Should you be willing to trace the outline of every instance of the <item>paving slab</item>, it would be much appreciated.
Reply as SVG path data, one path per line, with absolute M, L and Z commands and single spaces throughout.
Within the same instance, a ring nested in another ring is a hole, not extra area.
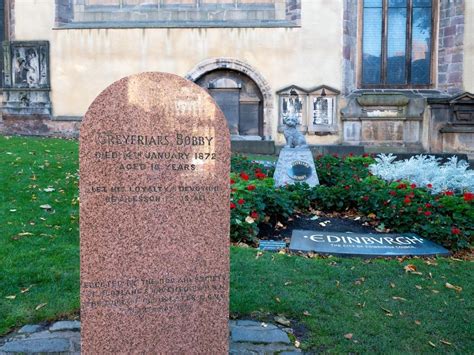
M 235 327 L 231 332 L 231 340 L 234 342 L 241 342 L 258 343 L 256 344 L 265 343 L 278 343 L 289 344 L 291 343 L 287 334 L 283 331 L 279 329 L 264 329 L 266 328 L 256 330 L 256 329 L 241 327 Z
M 44 325 L 30 325 L 23 327 L 17 332 L 9 335 L 8 337 L 0 338 L 0 355 L 8 355 L 20 353 L 38 354 L 39 353 L 55 353 L 80 355 L 81 345 L 80 321 L 62 321 L 53 323 L 49 328 Z M 230 334 L 229 341 L 229 354 L 238 355 L 301 354 L 300 350 L 293 346 L 288 337 L 287 333 L 289 328 L 283 329 L 274 324 L 254 321 L 250 320 L 231 320 L 229 323 Z M 35 328 L 38 331 L 32 332 Z
M 11 353 L 28 353 L 51 352 L 66 352 L 71 350 L 71 345 L 69 339 L 59 338 L 48 338 L 44 339 L 30 339 L 14 340 L 6 343 L 0 348 L 0 352 Z
M 81 325 L 79 321 L 58 321 L 53 324 L 49 329 L 51 331 L 58 331 L 71 330 L 75 330 L 79 331 L 80 329 L 80 325 Z
M 23 334 L 29 334 L 37 332 L 42 329 L 42 326 L 37 324 L 28 324 L 30 325 L 26 325 L 19 329 L 18 333 Z

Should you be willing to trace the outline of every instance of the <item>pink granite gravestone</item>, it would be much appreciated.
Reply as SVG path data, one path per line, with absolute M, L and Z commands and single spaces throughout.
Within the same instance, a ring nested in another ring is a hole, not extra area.
M 82 350 L 84 354 L 130 353 L 154 354 L 224 354 L 228 352 L 229 234 L 229 193 L 230 137 L 224 116 L 207 92 L 191 82 L 174 75 L 161 73 L 143 73 L 121 79 L 104 90 L 89 107 L 81 128 L 80 143 L 80 180 L 81 292 Z

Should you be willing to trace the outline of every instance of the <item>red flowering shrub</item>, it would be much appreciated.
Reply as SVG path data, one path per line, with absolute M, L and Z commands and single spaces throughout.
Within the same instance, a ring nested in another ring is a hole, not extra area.
M 232 187 L 231 200 L 231 237 L 233 241 L 243 241 L 252 242 L 259 233 L 259 224 L 266 223 L 274 225 L 278 222 L 283 222 L 297 210 L 306 211 L 311 208 L 329 211 L 344 211 L 353 208 L 366 215 L 373 214 L 373 219 L 395 232 L 413 232 L 453 249 L 467 248 L 474 240 L 474 193 L 468 192 L 457 196 L 452 190 L 436 195 L 430 195 L 430 184 L 422 188 L 404 181 L 390 183 L 370 175 L 365 165 L 374 161 L 369 157 L 351 157 L 339 158 L 327 155 L 318 157 L 315 161 L 321 185 L 314 188 L 304 184 L 289 185 L 281 188 L 274 188 L 272 176 L 273 170 L 239 158 L 231 176 Z
M 463 195 L 464 200 L 467 202 L 474 201 L 474 193 L 469 192 L 465 192 Z
M 246 173 L 242 172 L 240 174 L 240 178 L 244 180 L 244 181 L 248 181 L 249 179 L 249 177 Z
M 461 230 L 459 228 L 453 227 L 452 226 L 451 232 L 453 235 L 457 235 L 461 234 Z

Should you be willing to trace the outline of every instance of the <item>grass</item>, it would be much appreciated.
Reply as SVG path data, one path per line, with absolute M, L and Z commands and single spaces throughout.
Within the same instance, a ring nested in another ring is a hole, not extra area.
M 474 349 L 472 320 L 474 307 L 473 298 L 473 263 L 450 258 L 427 261 L 419 259 L 404 260 L 369 260 L 342 258 L 311 259 L 302 257 L 267 253 L 260 255 L 253 249 L 231 248 L 231 293 L 230 306 L 232 315 L 270 321 L 277 313 L 291 319 L 304 348 L 318 351 L 363 353 L 370 352 L 447 352 L 468 353 Z M 0 335 L 24 324 L 76 315 L 79 308 L 79 268 L 77 142 L 57 139 L 13 138 L 0 137 Z M 422 274 L 406 273 L 403 267 L 413 263 Z M 447 288 L 446 283 L 462 287 L 460 292 Z M 353 334 L 351 339 L 344 338 L 348 334 Z M 51 209 L 41 208 L 49 204 Z
M 0 315 L 0 334 L 7 332 L 11 328 L 29 322 L 35 322 L 75 311 L 79 308 L 79 276 L 78 189 L 77 162 L 78 150 L 77 142 L 55 139 L 15 138 L 0 137 Z M 46 209 L 39 206 L 50 204 L 51 209 Z M 54 191 L 46 192 L 47 187 L 54 188 Z
M 473 263 L 448 259 L 427 260 L 413 259 L 402 262 L 396 260 L 345 258 L 311 259 L 300 257 L 267 253 L 257 258 L 256 250 L 233 248 L 231 255 L 231 292 L 230 309 L 239 316 L 251 315 L 262 320 L 277 314 L 281 314 L 305 327 L 307 331 L 303 339 L 303 347 L 318 351 L 328 351 L 338 353 L 427 353 L 438 351 L 465 353 L 471 352 L 474 347 L 472 319 L 474 308 Z M 404 265 L 414 264 L 421 275 L 405 272 Z M 446 287 L 446 283 L 463 287 L 461 293 Z M 348 334 L 352 334 L 352 340 L 344 338 Z

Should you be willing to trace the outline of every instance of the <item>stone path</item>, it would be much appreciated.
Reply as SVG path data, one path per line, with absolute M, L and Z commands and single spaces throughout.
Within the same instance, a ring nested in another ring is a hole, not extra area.
M 17 331 L 4 338 L 0 338 L 0 355 L 8 355 L 22 353 L 44 353 L 67 354 L 80 354 L 80 321 L 59 321 L 52 324 L 44 325 L 26 325 Z M 229 354 L 236 355 L 256 355 L 279 354 L 283 355 L 298 354 L 302 352 L 294 346 L 290 340 L 287 332 L 291 332 L 290 328 L 282 328 L 273 324 L 269 324 L 247 320 L 233 320 L 229 322 L 230 336 L 229 340 L 230 344 Z

